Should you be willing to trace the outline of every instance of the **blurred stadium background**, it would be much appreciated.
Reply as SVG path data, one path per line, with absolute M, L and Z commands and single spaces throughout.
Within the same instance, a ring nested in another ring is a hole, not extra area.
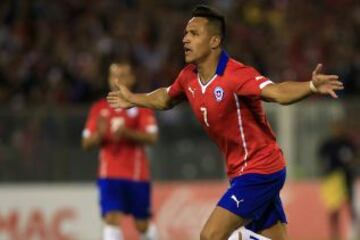
M 146 91 L 170 84 L 184 64 L 182 42 L 183 29 L 193 7 L 201 1 L 184 0 L 0 0 L 0 240 L 100 240 L 101 223 L 99 219 L 95 184 L 97 160 L 96 150 L 87 154 L 80 147 L 81 132 L 90 103 L 106 94 L 107 67 L 112 60 L 128 58 L 135 64 L 138 81 L 137 91 Z M 314 66 L 320 61 L 324 64 L 326 72 L 340 75 L 346 87 L 337 102 L 326 97 L 314 97 L 296 105 L 284 107 L 266 104 L 268 114 L 288 161 L 288 181 L 283 193 L 284 203 L 288 211 L 290 234 L 293 240 L 330 240 L 326 209 L 320 197 L 320 188 L 323 163 L 318 155 L 319 146 L 329 135 L 331 122 L 338 121 L 344 122 L 348 133 L 359 150 L 360 141 L 360 2 L 355 0 L 270 0 L 214 0 L 203 1 L 219 8 L 227 15 L 228 33 L 226 48 L 232 56 L 256 68 L 274 81 L 289 80 L 304 81 L 309 79 Z M 161 134 L 160 141 L 150 149 L 154 189 L 155 219 L 159 225 L 163 240 L 173 239 L 186 240 L 196 239 L 203 222 L 226 187 L 222 158 L 215 146 L 210 142 L 193 118 L 189 108 L 184 104 L 170 111 L 157 113 Z M 341 217 L 343 240 L 353 236 L 358 223 L 351 223 L 345 209 Z M 127 219 L 126 233 L 129 239 L 137 239 Z M 360 211 L 360 192 L 355 190 L 357 207 Z M 358 173 L 360 163 L 353 168 Z

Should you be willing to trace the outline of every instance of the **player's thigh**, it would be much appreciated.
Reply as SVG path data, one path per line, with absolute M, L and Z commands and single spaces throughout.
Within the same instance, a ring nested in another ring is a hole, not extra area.
M 283 223 L 279 222 L 276 223 L 276 224 L 267 229 L 261 231 L 259 234 L 264 236 L 273 240 L 289 240 L 289 238 L 287 234 L 287 225 Z
M 239 216 L 231 212 L 230 211 L 219 206 L 217 206 L 213 211 L 202 229 L 200 239 L 203 240 L 224 240 L 228 238 L 232 233 L 236 229 L 245 224 L 245 220 Z
M 277 225 L 279 223 L 286 224 L 287 222 L 285 211 L 282 204 L 279 194 L 273 198 L 272 201 L 267 203 L 267 208 L 263 211 L 261 213 L 258 217 L 259 218 L 255 219 L 249 223 L 246 227 L 248 229 L 254 232 L 259 233 L 265 230 Z M 278 229 L 276 226 L 274 229 Z
M 129 194 L 127 199 L 129 202 L 130 208 L 130 212 L 136 220 L 145 220 L 150 218 L 151 216 L 151 183 L 146 181 L 142 182 L 133 182 L 131 185 L 131 190 Z
M 124 212 L 125 212 L 126 208 L 125 203 L 123 197 L 122 191 L 124 187 L 123 182 L 119 180 L 105 179 L 98 180 L 99 194 L 99 200 L 102 215 L 105 221 L 108 219 L 111 223 L 115 219 L 120 219 L 119 215 Z

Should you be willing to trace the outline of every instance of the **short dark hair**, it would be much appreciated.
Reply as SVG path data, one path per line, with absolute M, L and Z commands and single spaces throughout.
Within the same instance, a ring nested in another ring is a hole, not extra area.
M 222 43 L 224 42 L 226 34 L 226 30 L 225 17 L 217 11 L 206 5 L 198 5 L 193 9 L 192 16 L 193 17 L 201 17 L 206 18 L 209 22 L 211 24 L 216 27 L 219 31 L 221 38 Z

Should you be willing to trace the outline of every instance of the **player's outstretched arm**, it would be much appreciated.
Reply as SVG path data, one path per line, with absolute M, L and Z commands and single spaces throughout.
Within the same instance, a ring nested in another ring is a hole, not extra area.
M 343 84 L 339 79 L 338 75 L 326 75 L 321 73 L 322 65 L 319 63 L 313 72 L 311 81 L 305 82 L 285 82 L 278 84 L 270 84 L 265 87 L 264 88 L 261 93 L 262 98 L 267 101 L 279 103 L 285 105 L 291 104 L 299 101 L 305 98 L 314 93 L 332 96 L 334 99 L 338 97 L 335 91 L 344 89 Z
M 128 90 L 125 86 L 121 85 L 117 85 L 118 89 L 119 90 L 110 92 L 107 96 L 107 100 L 110 105 L 114 108 L 129 108 L 137 106 L 138 107 L 142 107 L 149 108 L 157 110 L 165 110 L 171 108 L 178 103 L 169 96 L 166 88 L 160 88 L 150 93 L 144 94 L 135 94 Z

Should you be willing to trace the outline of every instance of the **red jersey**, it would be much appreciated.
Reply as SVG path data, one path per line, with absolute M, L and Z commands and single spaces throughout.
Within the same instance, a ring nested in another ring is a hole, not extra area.
M 149 181 L 149 168 L 148 159 L 145 152 L 144 145 L 125 139 L 115 142 L 112 133 L 120 126 L 124 124 L 126 128 L 134 130 L 152 133 L 157 132 L 157 124 L 152 110 L 142 108 L 120 109 L 113 109 L 104 98 L 92 105 L 83 133 L 83 137 L 87 137 L 96 131 L 98 118 L 101 115 L 107 118 L 109 128 L 100 148 L 99 159 L 99 169 L 98 176 L 101 178 L 117 178 L 139 181 Z
M 227 172 L 227 175 L 231 178 L 247 173 L 251 173 L 270 174 L 285 168 L 285 161 L 281 150 L 277 144 L 275 136 L 270 126 L 263 108 L 260 95 L 263 88 L 267 85 L 272 83 L 269 79 L 261 75 L 253 68 L 244 65 L 228 57 L 224 50 L 220 57 L 215 76 L 205 85 L 200 81 L 195 65 L 190 64 L 183 69 L 175 81 L 168 89 L 168 93 L 170 97 L 178 99 L 187 99 L 196 117 L 212 140 L 213 139 L 225 156 Z

